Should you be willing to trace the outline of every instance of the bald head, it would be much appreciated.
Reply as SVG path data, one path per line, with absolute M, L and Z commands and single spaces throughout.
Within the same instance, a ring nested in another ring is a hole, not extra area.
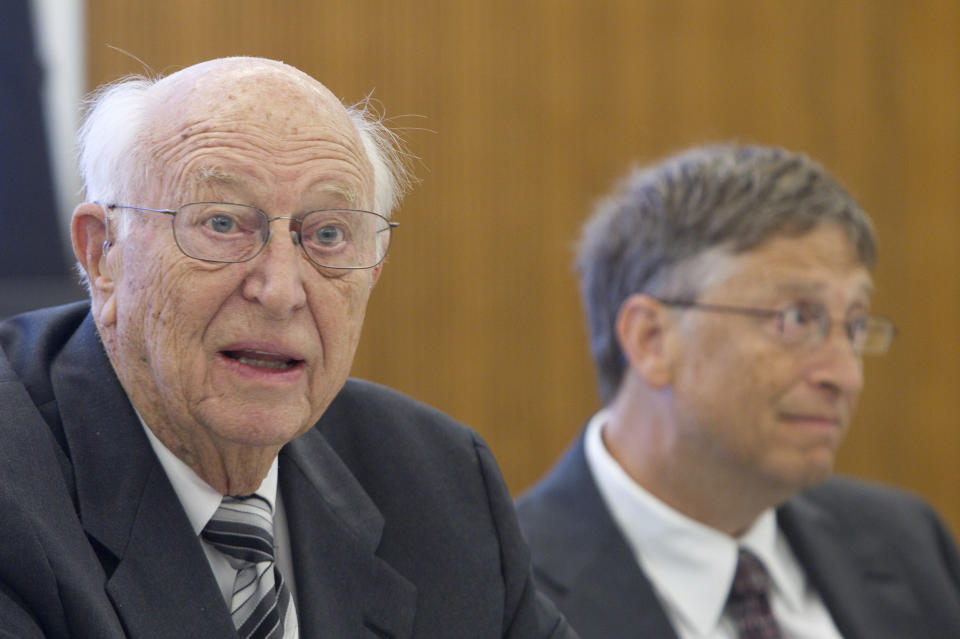
M 263 126 L 275 127 L 278 133 L 297 134 L 297 117 L 354 128 L 346 108 L 325 86 L 301 71 L 284 63 L 260 58 L 232 57 L 199 63 L 161 79 L 148 89 L 149 103 L 147 119 L 151 127 L 172 126 L 189 135 L 192 129 L 203 127 L 213 119 L 257 122 Z
M 283 167 L 298 167 L 321 154 L 330 158 L 345 175 L 337 183 L 351 208 L 370 209 L 375 207 L 373 166 L 358 129 L 344 106 L 322 85 L 302 72 L 278 62 L 253 58 L 228 58 L 196 65 L 161 80 L 148 89 L 148 104 L 143 121 L 140 146 L 148 156 L 139 158 L 149 171 L 151 182 L 144 191 L 154 206 L 175 207 L 184 193 L 193 193 L 204 183 L 213 180 L 228 184 L 244 181 L 246 176 L 224 171 L 223 158 L 235 152 L 250 160 L 243 172 L 255 173 L 259 164 L 276 165 L 281 180 Z

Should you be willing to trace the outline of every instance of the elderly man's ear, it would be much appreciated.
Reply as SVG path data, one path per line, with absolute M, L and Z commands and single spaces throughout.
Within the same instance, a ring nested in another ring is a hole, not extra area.
M 71 237 L 75 255 L 86 273 L 90 286 L 93 312 L 98 317 L 98 323 L 102 326 L 112 325 L 116 319 L 114 271 L 116 260 L 107 261 L 108 247 L 107 221 L 103 208 L 97 203 L 82 203 L 74 211 L 71 224 Z
M 371 270 L 369 287 L 371 291 L 379 279 L 381 274 L 382 274 L 383 261 Z
M 671 319 L 669 309 L 653 298 L 643 294 L 634 294 L 627 298 L 620 307 L 615 326 L 618 340 L 629 367 L 651 387 L 662 388 L 672 383 L 672 359 L 674 355 L 674 344 Z

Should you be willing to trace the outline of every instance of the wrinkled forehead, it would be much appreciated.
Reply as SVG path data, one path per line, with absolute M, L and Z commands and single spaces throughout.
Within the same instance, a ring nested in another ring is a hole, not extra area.
M 373 194 L 373 170 L 353 121 L 340 101 L 324 86 L 303 72 L 282 63 L 266 60 L 243 58 L 231 58 L 198 64 L 166 77 L 152 87 L 146 136 L 156 155 L 167 167 L 177 160 L 187 160 L 196 147 L 235 146 L 252 139 L 261 144 L 273 145 L 278 155 L 288 150 L 300 153 L 307 152 L 312 144 L 318 147 L 336 148 L 339 161 L 355 165 L 363 191 Z

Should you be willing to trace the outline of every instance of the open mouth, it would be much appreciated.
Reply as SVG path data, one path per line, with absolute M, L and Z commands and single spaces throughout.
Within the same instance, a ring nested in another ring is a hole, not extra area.
M 281 354 L 250 350 L 228 350 L 220 352 L 226 357 L 248 366 L 263 369 L 282 371 L 289 370 L 301 364 L 304 360 L 293 359 Z

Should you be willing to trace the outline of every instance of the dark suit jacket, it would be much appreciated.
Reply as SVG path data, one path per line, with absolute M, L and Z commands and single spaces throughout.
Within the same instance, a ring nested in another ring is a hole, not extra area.
M 960 637 L 960 563 L 952 540 L 931 509 L 917 499 L 887 488 L 841 479 L 834 479 L 796 496 L 778 510 L 778 522 L 845 639 L 935 639 Z M 581 437 L 543 480 L 518 500 L 519 521 L 532 549 L 535 576 L 542 591 L 552 597 L 571 624 L 585 639 L 672 638 L 677 637 L 649 582 L 605 506 L 588 467 Z
M 15 318 L 0 327 L 0 637 L 97 638 L 236 638 L 227 608 L 194 532 L 104 353 L 85 302 Z M 314 428 L 282 449 L 279 459 L 279 487 L 286 506 L 298 596 L 301 637 L 349 638 L 358 637 L 567 637 L 574 636 L 553 606 L 533 589 L 529 561 L 508 494 L 490 452 L 475 433 L 438 412 L 386 388 L 350 380 Z

